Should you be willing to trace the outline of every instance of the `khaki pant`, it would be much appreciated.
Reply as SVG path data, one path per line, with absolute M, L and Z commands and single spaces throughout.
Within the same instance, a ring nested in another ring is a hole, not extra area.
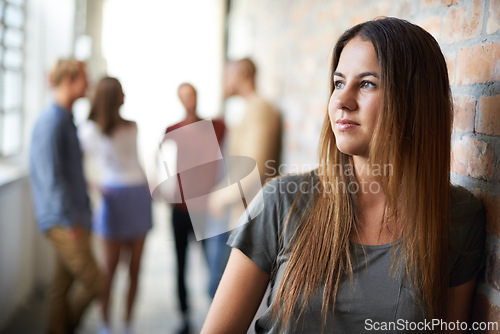
M 89 232 L 85 232 L 76 239 L 72 238 L 67 229 L 57 227 L 49 230 L 47 237 L 54 248 L 56 253 L 56 262 L 53 280 L 49 293 L 49 315 L 47 332 L 53 334 L 61 334 L 70 332 L 78 326 L 81 317 L 85 309 L 93 299 L 99 295 L 103 291 L 104 285 L 104 280 L 102 275 L 92 254 L 90 243 L 91 240 Z

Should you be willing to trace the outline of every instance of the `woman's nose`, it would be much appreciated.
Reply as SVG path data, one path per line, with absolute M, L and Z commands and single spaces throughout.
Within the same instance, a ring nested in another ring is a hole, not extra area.
M 345 87 L 341 89 L 337 89 L 333 92 L 334 100 L 334 105 L 337 110 L 355 111 L 357 108 L 356 93 L 352 87 L 345 86 Z

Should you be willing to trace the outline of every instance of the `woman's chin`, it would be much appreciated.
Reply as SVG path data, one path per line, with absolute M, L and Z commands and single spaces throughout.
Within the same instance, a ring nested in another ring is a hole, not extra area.
M 347 155 L 353 156 L 362 155 L 360 154 L 364 151 L 362 149 L 361 151 L 358 147 L 354 147 L 349 145 L 339 145 L 337 142 L 337 147 L 340 152 Z

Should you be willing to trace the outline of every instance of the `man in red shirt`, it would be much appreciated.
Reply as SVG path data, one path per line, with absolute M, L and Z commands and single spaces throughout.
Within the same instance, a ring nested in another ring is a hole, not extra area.
M 183 83 L 178 88 L 178 96 L 186 111 L 186 117 L 180 122 L 167 128 L 164 141 L 171 140 L 177 145 L 176 178 L 175 194 L 170 196 L 170 202 L 176 203 L 172 205 L 172 222 L 175 239 L 177 270 L 177 284 L 180 307 L 183 317 L 183 325 L 179 333 L 184 334 L 189 332 L 187 293 L 186 292 L 185 274 L 186 252 L 189 238 L 192 234 L 196 234 L 197 239 L 203 239 L 203 221 L 207 219 L 207 211 L 203 204 L 187 204 L 185 203 L 196 196 L 207 195 L 217 182 L 217 178 L 222 161 L 221 146 L 225 131 L 225 125 L 222 119 L 216 119 L 209 121 L 201 119 L 197 114 L 197 93 L 194 87 L 188 83 Z M 205 247 L 205 242 L 202 243 L 209 262 L 211 256 Z M 198 219 L 192 219 L 194 214 Z

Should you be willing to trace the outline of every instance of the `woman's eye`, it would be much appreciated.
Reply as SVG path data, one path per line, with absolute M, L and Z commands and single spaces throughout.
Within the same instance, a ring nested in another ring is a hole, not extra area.
M 335 81 L 334 84 L 335 89 L 341 89 L 346 85 L 343 82 L 339 81 Z
M 377 86 L 372 82 L 368 81 L 363 81 L 361 85 L 362 88 L 373 88 Z

